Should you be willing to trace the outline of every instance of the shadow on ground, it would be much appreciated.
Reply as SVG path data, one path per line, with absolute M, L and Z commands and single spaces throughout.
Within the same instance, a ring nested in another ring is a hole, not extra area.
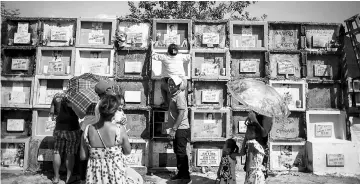
M 145 176 L 145 184 L 183 184 L 187 183 L 186 180 L 181 180 L 171 181 L 170 178 L 171 177 L 173 173 L 169 172 L 159 172 L 155 173 L 151 176 Z M 191 176 L 192 184 L 214 184 L 215 182 L 216 176 L 213 174 L 212 173 L 209 175 L 197 173 L 191 173 Z

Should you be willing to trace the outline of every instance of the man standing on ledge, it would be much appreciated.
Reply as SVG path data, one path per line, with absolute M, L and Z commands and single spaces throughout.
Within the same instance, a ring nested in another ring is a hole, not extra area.
M 170 135 L 173 140 L 174 153 L 176 154 L 177 162 L 177 167 L 178 171 L 177 175 L 173 176 L 170 180 L 176 180 L 180 179 L 184 181 L 184 183 L 191 183 L 190 175 L 189 170 L 189 164 L 188 160 L 189 160 L 186 150 L 189 139 L 188 139 L 190 131 L 189 130 L 189 125 L 187 103 L 185 93 L 185 91 L 180 89 L 181 84 L 183 80 L 177 76 L 171 76 L 168 81 L 169 90 L 171 95 L 171 99 L 169 105 L 169 113 L 168 124 L 173 127 L 170 130 Z

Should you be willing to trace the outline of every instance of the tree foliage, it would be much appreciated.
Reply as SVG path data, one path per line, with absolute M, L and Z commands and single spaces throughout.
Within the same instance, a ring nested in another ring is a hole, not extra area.
M 7 9 L 4 2 L 1 2 L 1 18 L 12 17 L 19 16 L 20 14 L 20 10 L 18 9 L 13 10 Z
M 226 18 L 225 16 L 229 16 L 227 18 L 234 20 L 250 20 L 254 21 L 261 20 L 265 20 L 268 15 L 263 15 L 259 18 L 250 16 L 249 12 L 245 11 L 245 8 L 256 2 L 248 1 L 231 1 L 227 2 L 205 1 L 139 1 L 137 5 L 132 1 L 127 1 L 130 8 L 130 14 L 127 15 L 126 18 L 137 19 L 150 19 L 154 18 L 165 19 L 186 19 L 209 20 L 220 20 Z

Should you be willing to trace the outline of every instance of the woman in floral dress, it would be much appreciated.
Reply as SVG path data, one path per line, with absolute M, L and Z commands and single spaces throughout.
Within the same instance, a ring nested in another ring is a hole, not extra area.
M 270 132 L 272 125 L 272 118 L 263 116 L 261 115 L 257 115 L 253 112 L 249 112 L 248 118 L 246 121 L 247 128 L 245 136 L 240 153 L 233 153 L 230 157 L 241 156 L 246 155 L 246 162 L 244 168 L 246 172 L 245 184 L 265 184 L 265 176 L 264 172 L 266 169 L 264 165 L 264 158 L 266 155 L 266 145 L 268 133 Z
M 125 163 L 124 156 L 130 154 L 131 148 L 126 131 L 125 131 L 124 127 L 115 125 L 111 121 L 119 106 L 119 102 L 115 96 L 108 95 L 103 98 L 99 104 L 100 120 L 95 124 L 91 125 L 87 125 L 83 134 L 81 142 L 80 158 L 83 160 L 89 158 L 87 169 L 86 184 L 124 184 L 128 183 L 126 175 L 127 167 Z

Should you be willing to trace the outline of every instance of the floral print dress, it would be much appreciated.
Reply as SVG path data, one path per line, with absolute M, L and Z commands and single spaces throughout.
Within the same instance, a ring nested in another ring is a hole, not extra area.
M 89 142 L 88 135 L 88 131 L 89 125 L 87 125 L 84 132 L 84 138 L 85 142 L 88 147 L 89 151 L 89 159 L 87 169 L 86 184 L 127 184 L 126 174 L 126 170 L 127 166 L 125 162 L 121 147 L 119 146 L 106 147 L 99 132 L 98 133 L 101 140 L 105 148 L 92 148 Z M 120 128 L 116 128 L 116 145 L 118 145 L 120 141 Z
M 248 165 L 246 169 L 246 173 L 245 184 L 265 184 L 265 177 L 263 171 L 265 169 L 263 165 L 262 164 L 264 158 L 265 152 L 262 146 L 254 139 L 253 140 L 249 140 L 246 142 L 248 150 L 247 151 L 247 163 Z
M 232 159 L 229 155 L 228 155 L 221 157 L 220 174 L 220 184 L 236 184 L 236 176 L 235 169 L 237 161 Z

